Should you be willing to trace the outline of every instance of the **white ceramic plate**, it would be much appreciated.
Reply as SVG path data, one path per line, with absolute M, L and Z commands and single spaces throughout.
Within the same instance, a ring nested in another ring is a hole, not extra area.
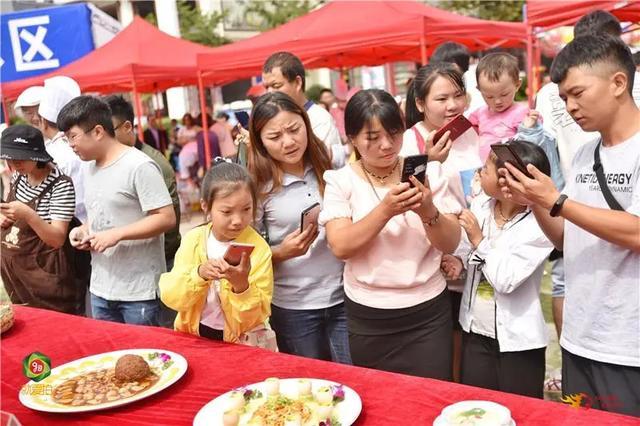
M 194 419 L 193 426 L 199 426 L 223 425 L 223 415 L 227 408 L 227 401 L 232 390 L 216 398 L 208 403 L 199 411 Z M 337 404 L 336 403 L 335 414 L 341 425 L 346 426 L 352 425 L 358 417 L 362 409 L 362 402 L 358 394 L 352 389 L 342 384 L 344 391 L 344 400 Z M 280 379 L 280 394 L 287 396 L 294 396 L 297 394 L 298 382 L 302 378 L 291 378 L 287 379 Z M 321 387 L 335 385 L 339 385 L 338 383 L 326 380 L 318 379 L 303 379 L 310 381 L 312 386 L 312 393 Z M 265 386 L 264 382 L 244 386 L 243 389 L 258 390 L 265 394 Z
M 433 426 L 447 426 L 449 425 L 444 418 L 440 415 L 434 421 Z M 511 421 L 510 426 L 516 426 L 516 424 L 514 420 L 512 418 Z
M 62 413 L 87 412 L 115 407 L 131 403 L 140 400 L 157 393 L 172 385 L 182 377 L 187 369 L 187 362 L 184 357 L 171 351 L 155 349 L 127 349 L 85 357 L 65 364 L 52 369 L 51 375 L 39 382 L 31 381 L 24 385 L 19 394 L 19 399 L 22 404 L 29 408 L 40 411 Z M 149 363 L 153 371 L 159 376 L 159 380 L 149 388 L 131 397 L 95 405 L 72 406 L 56 403 L 49 391 L 66 380 L 78 375 L 101 369 L 114 368 L 118 358 L 127 354 L 140 355 Z M 158 357 L 149 361 L 149 354 L 162 353 L 167 355 L 171 358 L 163 360 Z

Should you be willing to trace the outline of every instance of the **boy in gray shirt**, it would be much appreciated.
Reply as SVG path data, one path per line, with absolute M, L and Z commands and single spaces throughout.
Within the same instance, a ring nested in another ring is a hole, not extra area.
M 90 288 L 93 318 L 133 324 L 158 325 L 159 302 L 157 296 L 157 285 L 160 274 L 166 271 L 162 234 L 174 226 L 176 219 L 171 200 L 158 167 L 149 157 L 134 148 L 122 145 L 116 140 L 110 110 L 107 104 L 96 97 L 81 96 L 74 99 L 61 110 L 58 119 L 58 126 L 66 135 L 72 148 L 86 164 L 84 172 L 85 186 L 85 203 L 88 214 L 88 223 L 71 231 L 69 239 L 76 249 L 91 250 L 92 260 L 92 272 Z

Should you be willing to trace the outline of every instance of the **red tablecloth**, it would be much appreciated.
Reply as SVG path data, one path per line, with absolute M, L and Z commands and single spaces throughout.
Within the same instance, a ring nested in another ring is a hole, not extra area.
M 23 425 L 116 424 L 120 426 L 162 425 L 190 425 L 195 415 L 207 402 L 233 388 L 263 380 L 268 377 L 299 377 L 322 378 L 346 384 L 358 392 L 363 401 L 363 411 L 356 425 L 431 425 L 444 406 L 463 400 L 478 399 L 495 401 L 509 407 L 518 426 L 527 425 L 640 425 L 640 419 L 534 399 L 440 381 L 413 377 L 307 359 L 236 345 L 215 342 L 161 328 L 123 325 L 30 308 L 16 307 L 16 322 L 13 328 L 2 335 L 1 350 L 2 386 L 1 409 L 16 415 Z M 91 413 L 67 415 L 36 412 L 21 405 L 18 399 L 20 388 L 27 381 L 22 372 L 23 357 L 36 350 L 51 358 L 52 368 L 81 357 L 128 348 L 156 348 L 174 351 L 183 355 L 190 364 L 187 373 L 173 386 L 149 398 L 118 408 Z

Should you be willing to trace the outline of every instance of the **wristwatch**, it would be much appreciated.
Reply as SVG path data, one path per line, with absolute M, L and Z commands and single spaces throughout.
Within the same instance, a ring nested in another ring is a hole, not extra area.
M 431 218 L 426 221 L 423 221 L 423 225 L 424 224 L 430 227 L 438 223 L 440 215 L 439 209 L 438 211 L 436 208 L 436 214 Z
M 564 194 L 561 194 L 550 210 L 550 213 L 549 211 L 551 217 L 557 217 L 559 214 L 565 201 L 568 199 L 568 196 Z

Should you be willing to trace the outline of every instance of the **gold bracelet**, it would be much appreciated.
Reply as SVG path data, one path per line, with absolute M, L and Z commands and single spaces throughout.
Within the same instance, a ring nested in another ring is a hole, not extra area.
M 422 221 L 423 224 L 428 226 L 429 227 L 436 225 L 439 222 L 440 214 L 439 210 L 436 209 L 436 213 L 435 216 L 426 221 Z

